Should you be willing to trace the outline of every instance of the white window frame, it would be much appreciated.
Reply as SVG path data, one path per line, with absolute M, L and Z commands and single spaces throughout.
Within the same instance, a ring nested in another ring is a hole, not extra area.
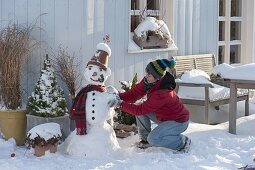
M 231 0 L 224 0 L 225 2 L 225 16 L 219 16 L 219 10 L 218 12 L 218 27 L 220 21 L 224 21 L 225 23 L 225 29 L 224 27 L 225 34 L 224 41 L 219 41 L 218 39 L 218 47 L 217 52 L 219 49 L 220 46 L 224 46 L 225 47 L 223 59 L 223 62 L 230 64 L 230 46 L 233 45 L 240 45 L 241 47 L 240 60 L 239 62 L 241 63 L 235 63 L 233 64 L 238 64 L 242 63 L 244 56 L 244 47 L 243 43 L 244 37 L 244 22 L 243 15 L 245 10 L 244 8 L 244 4 L 243 0 L 241 0 L 242 6 L 241 12 L 241 16 L 239 17 L 231 17 Z M 230 29 L 231 21 L 240 21 L 241 25 L 241 30 L 240 35 L 241 33 L 241 39 L 239 40 L 230 40 L 230 34 L 231 30 Z M 217 53 L 217 63 L 218 61 L 218 52 Z M 219 40 L 219 36 L 218 34 L 218 38 Z M 219 9 L 219 5 L 218 8 Z M 219 27 L 218 28 L 219 30 Z
M 144 11 L 144 8 L 145 10 L 147 4 L 147 0 L 139 0 L 139 9 L 137 10 L 132 10 L 130 5 L 130 27 L 129 29 L 131 33 L 131 16 L 133 15 L 140 16 L 141 12 L 144 12 L 144 14 L 146 17 L 149 13 L 149 15 L 158 16 L 160 17 L 158 18 L 163 17 L 160 14 L 160 9 L 158 10 L 146 10 Z M 131 0 L 130 0 L 130 4 L 131 4 Z M 159 1 L 161 0 L 157 0 Z

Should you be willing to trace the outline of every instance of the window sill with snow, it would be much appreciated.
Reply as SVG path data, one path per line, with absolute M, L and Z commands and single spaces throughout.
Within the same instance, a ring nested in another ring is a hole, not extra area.
M 178 47 L 174 44 L 170 46 L 167 48 L 160 48 L 146 49 L 142 49 L 134 42 L 132 36 L 133 38 L 133 34 L 132 32 L 129 40 L 128 49 L 128 53 L 146 53 L 157 52 L 161 52 L 174 51 L 178 50 Z

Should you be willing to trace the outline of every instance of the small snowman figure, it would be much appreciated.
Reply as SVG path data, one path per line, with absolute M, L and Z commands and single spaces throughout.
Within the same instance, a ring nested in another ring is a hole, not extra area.
M 104 83 L 109 75 L 110 77 L 111 71 L 108 67 L 108 59 L 111 54 L 111 50 L 109 46 L 104 42 L 97 45 L 97 50 L 95 54 L 89 62 L 88 62 L 84 73 L 85 79 L 88 83 L 85 87 L 81 89 L 77 95 L 73 104 L 70 111 L 71 118 L 75 120 L 76 130 L 72 132 L 66 140 L 64 146 L 65 152 L 71 155 L 84 155 L 89 157 L 93 156 L 97 157 L 103 154 L 111 154 L 118 149 L 119 149 L 119 145 L 114 131 L 111 125 L 106 121 L 112 119 L 114 114 L 114 110 L 111 106 L 110 108 L 108 102 L 117 96 L 111 93 L 107 93 Z

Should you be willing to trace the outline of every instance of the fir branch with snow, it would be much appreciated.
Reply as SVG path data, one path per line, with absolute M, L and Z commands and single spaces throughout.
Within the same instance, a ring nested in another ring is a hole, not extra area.
M 118 108 L 115 109 L 116 113 L 116 114 L 114 118 L 114 121 L 122 124 L 129 125 L 136 124 L 136 121 L 135 116 L 122 111 Z M 136 85 L 138 81 L 138 76 L 136 72 L 135 75 L 132 80 L 133 81 L 119 81 L 121 85 L 121 89 L 125 91 L 128 91 L 129 90 Z
M 64 97 L 64 93 L 62 89 L 57 85 L 57 81 L 55 76 L 54 74 L 54 70 L 47 55 L 46 54 L 46 58 L 44 61 L 44 65 L 39 79 L 35 86 L 35 89 L 31 96 L 28 98 L 28 102 L 27 107 L 29 113 L 36 116 L 45 117 L 57 117 L 65 115 L 68 111 L 67 110 L 66 101 Z

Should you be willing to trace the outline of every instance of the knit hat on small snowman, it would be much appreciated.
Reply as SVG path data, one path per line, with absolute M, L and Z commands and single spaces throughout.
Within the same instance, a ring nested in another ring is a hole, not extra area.
M 176 63 L 172 57 L 170 60 L 166 59 L 160 59 L 153 61 L 152 61 L 147 65 L 146 70 L 147 73 L 153 75 L 154 78 L 156 79 L 160 79 L 165 73 L 167 67 L 171 69 L 175 67 Z
M 106 71 L 108 66 L 108 58 L 109 58 L 111 54 L 111 50 L 109 46 L 105 43 L 99 43 L 96 48 L 97 50 L 93 57 L 91 59 L 87 64 L 88 65 L 96 65 L 100 67 L 101 68 Z

